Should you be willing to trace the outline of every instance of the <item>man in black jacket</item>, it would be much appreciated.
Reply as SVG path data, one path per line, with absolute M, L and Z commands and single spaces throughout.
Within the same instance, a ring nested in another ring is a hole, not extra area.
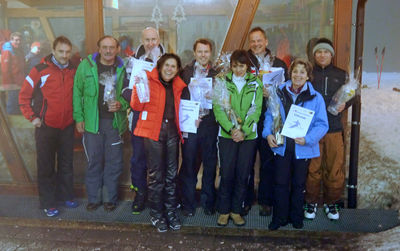
M 179 174 L 179 183 L 183 213 L 187 216 L 194 216 L 196 207 L 195 192 L 197 180 L 198 163 L 196 161 L 199 154 L 201 154 L 200 158 L 203 165 L 201 200 L 201 205 L 206 215 L 211 215 L 215 213 L 215 183 L 217 159 L 217 153 L 216 144 L 218 131 L 218 127 L 212 109 L 205 109 L 204 115 L 200 114 L 199 125 L 197 129 L 197 133 L 189 133 L 183 132 L 184 143 L 182 145 L 182 165 Z M 182 72 L 181 77 L 186 84 L 190 85 L 193 78 L 213 78 L 217 73 L 211 66 L 212 45 L 209 40 L 201 38 L 195 41 L 193 48 L 195 60 L 186 66 Z M 192 100 L 196 97 L 192 96 L 187 87 L 183 92 L 181 98 Z
M 134 200 L 131 207 L 132 209 L 132 214 L 136 215 L 141 213 L 145 207 L 145 200 L 147 192 L 147 170 L 144 149 L 144 142 L 142 137 L 135 136 L 133 132 L 136 126 L 137 120 L 138 122 L 140 112 L 132 111 L 129 115 L 129 119 L 131 135 L 131 142 L 133 153 L 130 161 L 131 165 L 130 171 L 131 173 L 131 183 L 132 181 L 131 189 L 136 192 Z M 137 59 L 155 63 L 165 53 L 165 49 L 160 43 L 159 33 L 154 27 L 148 27 L 143 30 L 141 39 L 142 43 L 137 49 L 134 57 Z M 124 86 L 122 92 L 124 99 L 130 102 L 132 93 L 132 89 L 129 89 L 130 72 L 132 67 L 127 66 L 127 77 L 124 82 Z
M 317 204 L 319 200 L 321 180 L 323 184 L 323 194 L 324 210 L 328 218 L 332 220 L 339 220 L 339 211 L 338 202 L 342 196 L 345 182 L 344 157 L 342 117 L 342 111 L 352 103 L 349 101 L 346 106 L 345 102 L 339 106 L 339 115 L 333 115 L 328 112 L 329 132 L 319 141 L 320 153 L 320 157 L 311 160 L 306 186 L 306 203 L 304 213 L 305 218 L 310 219 L 314 219 L 316 214 Z M 334 66 L 332 62 L 334 54 L 333 44 L 329 39 L 321 38 L 316 43 L 313 50 L 315 65 L 313 71 L 313 75 L 314 79 L 312 83 L 315 88 L 323 97 L 327 108 L 333 96 L 346 81 L 347 75 L 345 71 Z
M 273 167 L 271 162 L 273 157 L 273 153 L 268 145 L 267 140 L 261 137 L 263 128 L 264 116 L 266 109 L 266 96 L 263 100 L 262 112 L 258 124 L 258 148 L 260 159 L 260 180 L 258 188 L 258 203 L 260 206 L 259 216 L 269 216 L 272 212 L 272 203 Z M 251 70 L 253 74 L 258 75 L 260 70 L 263 66 L 264 63 L 272 62 L 271 67 L 280 67 L 284 69 L 285 79 L 286 81 L 288 78 L 288 70 L 286 64 L 278 58 L 274 57 L 269 49 L 267 48 L 268 44 L 268 39 L 264 30 L 259 27 L 254 27 L 249 33 L 249 57 L 252 64 L 252 68 Z M 248 191 L 244 205 L 244 209 L 243 214 L 247 214 L 254 200 L 254 169 L 252 169 L 249 181 Z

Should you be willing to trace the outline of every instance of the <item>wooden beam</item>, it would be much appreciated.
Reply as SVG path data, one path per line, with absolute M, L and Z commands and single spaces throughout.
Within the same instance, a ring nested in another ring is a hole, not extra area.
M 104 35 L 103 14 L 103 7 L 102 0 L 84 0 L 84 6 L 85 28 L 86 38 L 85 43 L 87 55 L 97 51 L 97 43 L 98 39 Z
M 239 0 L 238 4 L 236 8 L 226 37 L 221 51 L 230 51 L 243 48 L 250 28 L 252 23 L 259 4 L 260 0 Z
M 42 16 L 41 15 L 40 20 L 41 24 L 48 39 L 51 43 L 55 40 L 55 37 L 50 25 L 47 18 Z
M 347 71 L 350 71 L 350 63 L 351 39 L 352 17 L 352 1 L 348 0 L 335 0 L 334 7 L 334 37 L 333 41 L 335 46 L 335 54 L 334 61 L 335 65 Z M 347 124 L 348 118 L 348 109 L 343 111 L 342 118 L 342 123 L 344 130 L 344 139 L 349 138 L 350 131 Z M 345 141 L 344 150 L 347 154 L 349 147 Z M 347 166 L 346 161 L 346 153 L 344 156 L 344 165 Z
M 335 0 L 334 21 L 334 38 L 335 52 L 336 50 L 335 57 L 335 65 L 345 70 L 349 70 L 350 55 L 351 47 L 351 39 L 352 17 L 352 1 L 348 0 L 347 1 L 341 0 Z
M 50 0 L 18 0 L 21 2 L 31 7 L 41 7 L 52 8 L 56 8 L 60 6 L 78 6 L 82 4 L 82 1 L 80 0 L 56 0 L 58 1 Z
M 57 10 L 39 10 L 35 8 L 17 9 L 13 8 L 9 8 L 6 12 L 6 16 L 9 18 L 11 17 L 16 18 L 20 17 L 21 18 L 37 17 L 41 17 L 43 16 L 48 18 L 51 17 L 83 17 L 84 15 L 84 11 L 82 10 L 61 10 L 63 9 Z
M 0 109 L 0 143 L 0 151 L 1 151 L 13 180 L 14 183 L 26 183 L 31 181 L 30 177 L 26 169 L 23 161 L 18 149 L 11 132 L 8 126 L 7 120 L 3 112 L 3 109 Z

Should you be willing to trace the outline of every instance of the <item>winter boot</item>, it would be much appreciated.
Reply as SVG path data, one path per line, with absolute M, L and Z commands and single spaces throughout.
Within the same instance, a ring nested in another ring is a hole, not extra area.
M 144 192 L 137 190 L 139 189 L 133 189 L 137 192 L 136 193 L 133 203 L 132 201 L 132 207 L 131 205 L 132 210 L 132 214 L 137 215 L 141 213 L 144 210 L 145 206 L 145 198 L 146 196 Z

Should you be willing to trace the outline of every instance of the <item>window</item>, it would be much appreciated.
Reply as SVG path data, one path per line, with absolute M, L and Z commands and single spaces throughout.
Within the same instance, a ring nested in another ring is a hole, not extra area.
M 314 38 L 324 37 L 332 39 L 334 30 L 334 1 L 332 0 L 261 0 L 252 24 L 252 28 L 258 26 L 265 30 L 269 41 L 268 47 L 274 55 L 281 59 L 288 65 L 294 57 L 298 57 L 307 58 L 307 45 L 310 40 Z
M 117 6 L 112 4 L 116 1 L 104 0 L 104 18 L 105 34 L 119 38 L 123 36 L 128 39 L 130 48 L 134 50 L 140 45 L 141 31 L 146 27 L 153 27 L 158 28 L 160 34 L 161 42 L 167 51 L 177 53 L 181 58 L 184 65 L 192 60 L 193 53 L 192 49 L 194 41 L 199 38 L 208 38 L 215 44 L 214 57 L 220 51 L 230 24 L 230 21 L 238 1 L 236 0 L 178 0 L 164 1 L 152 0 L 119 0 Z

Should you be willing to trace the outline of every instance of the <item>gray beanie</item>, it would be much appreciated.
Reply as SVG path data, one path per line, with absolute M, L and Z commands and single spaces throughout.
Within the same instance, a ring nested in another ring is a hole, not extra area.
M 315 54 L 317 50 L 321 49 L 325 49 L 329 51 L 329 53 L 330 51 L 333 57 L 335 54 L 333 47 L 328 43 L 322 43 L 324 42 L 320 43 L 319 43 L 314 46 L 313 50 L 313 54 Z

